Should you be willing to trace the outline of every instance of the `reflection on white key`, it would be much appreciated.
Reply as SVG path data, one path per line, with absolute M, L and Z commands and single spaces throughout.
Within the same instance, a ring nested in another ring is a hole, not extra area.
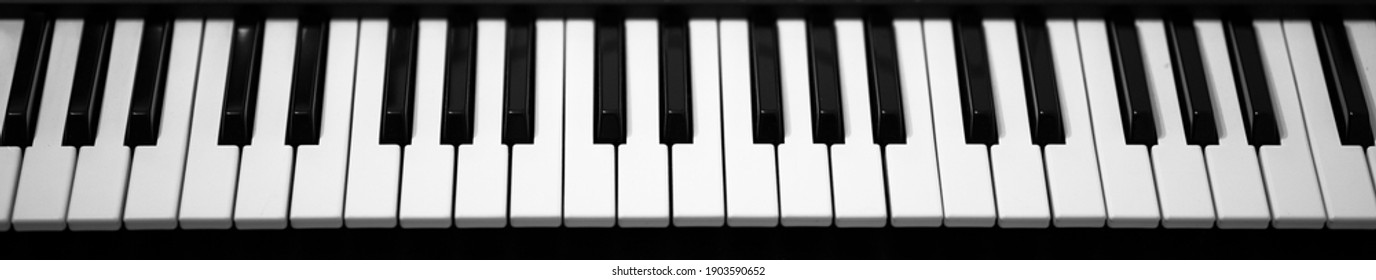
M 723 165 L 721 129 L 718 42 L 718 27 L 716 18 L 688 20 L 690 71 L 694 134 L 692 144 L 676 144 L 672 146 L 672 174 L 673 186 L 674 226 L 694 226 L 719 227 L 725 222 L 723 179 Z
M 404 146 L 401 183 L 400 225 L 405 228 L 448 228 L 452 222 L 452 216 L 454 147 L 440 143 L 442 108 L 444 100 L 446 58 L 446 50 L 447 20 L 442 18 L 424 18 L 419 20 L 414 109 L 414 131 L 410 145 Z
M 198 77 L 198 69 L 204 20 L 199 18 L 177 19 L 174 24 L 163 103 L 163 114 L 156 145 L 135 147 L 124 211 L 124 226 L 129 230 L 152 229 L 176 229 L 178 211 L 182 188 L 193 105 Z
M 1211 92 L 1218 127 L 1219 144 L 1205 147 L 1205 156 L 1210 183 L 1212 187 L 1218 228 L 1266 228 L 1270 220 L 1270 215 L 1256 150 L 1248 144 L 1243 120 L 1241 110 L 1222 24 L 1218 19 L 1199 19 L 1194 22 L 1200 43 L 1200 49 Z
M 938 172 L 926 68 L 926 51 L 923 42 L 923 28 L 921 19 L 894 19 L 894 24 L 904 115 L 907 133 L 905 144 L 889 144 L 884 147 L 889 191 L 890 223 L 897 228 L 914 226 L 933 227 L 941 225 L 943 216 L 940 183 Z
M 205 27 L 199 78 L 197 85 L 195 106 L 186 169 L 179 219 L 182 229 L 226 229 L 230 227 L 239 162 L 240 150 L 236 145 L 219 145 L 218 136 L 221 119 L 234 23 L 232 19 L 208 19 Z
M 1032 142 L 1027 102 L 1032 102 L 1026 97 L 1024 85 L 1016 22 L 1009 18 L 992 18 L 983 20 L 987 42 L 990 67 L 999 135 L 998 144 L 990 146 L 990 153 L 998 213 L 998 223 L 1000 227 L 1047 227 L 1050 217 L 1046 189 L 1046 182 L 1040 147 Z
M 754 144 L 751 117 L 752 81 L 750 71 L 749 23 L 744 19 L 722 19 L 719 24 L 720 35 L 723 132 L 725 163 L 727 223 L 731 227 L 754 226 L 772 227 L 778 224 L 779 206 L 776 177 L 775 150 L 772 144 Z
M 626 20 L 625 28 L 626 118 L 626 143 L 618 147 L 618 224 L 622 227 L 666 227 L 669 222 L 669 188 L 667 147 L 659 141 L 659 100 L 658 25 L 655 19 L 630 18 Z
M 1156 227 L 1160 218 L 1150 160 L 1146 145 L 1127 145 L 1119 112 L 1118 97 L 1105 21 L 1099 18 L 1084 18 L 1077 21 L 1085 78 L 1085 85 L 1089 101 L 1099 162 L 1109 227 Z
M 783 144 L 778 145 L 779 203 L 782 225 L 787 226 L 830 226 L 833 220 L 832 203 L 832 182 L 827 145 L 814 142 L 812 132 L 811 99 L 807 23 L 802 19 L 779 19 L 778 24 L 781 91 L 785 127 Z
M 594 55 L 595 25 L 593 19 L 568 19 L 566 23 L 565 58 L 565 93 L 564 178 L 564 224 L 569 227 L 610 227 L 615 224 L 616 201 L 615 180 L 615 146 L 608 144 L 597 144 L 593 143 L 594 77 Z
M 242 151 L 242 164 L 234 207 L 234 222 L 237 229 L 284 229 L 287 225 L 287 213 L 292 180 L 293 148 L 285 143 L 295 57 L 298 22 L 294 19 L 270 19 L 265 22 L 258 92 L 253 139 Z
M 1360 146 L 1342 145 L 1338 135 L 1323 69 L 1319 59 L 1317 44 L 1311 23 L 1307 20 L 1283 20 L 1282 24 L 1293 67 L 1296 86 L 1300 92 L 1299 97 L 1306 126 L 1328 216 L 1328 228 L 1376 228 L 1376 197 L 1364 152 Z
M 865 28 L 863 20 L 854 18 L 842 18 L 835 21 L 836 37 L 846 143 L 830 145 L 831 159 L 834 183 L 833 187 L 836 223 L 837 227 L 883 227 L 888 221 L 880 146 L 874 143 L 870 114 L 870 95 L 867 59 L 865 43 Z
M 363 19 L 360 24 L 355 86 L 355 98 L 351 136 L 344 215 L 346 226 L 350 228 L 390 228 L 397 224 L 397 202 L 401 163 L 401 147 L 397 145 L 382 145 L 379 140 L 381 115 L 379 110 L 382 106 L 385 65 L 389 27 L 386 19 Z
M 292 187 L 290 216 L 292 228 L 337 228 L 343 225 L 345 182 L 347 170 L 354 72 L 359 20 L 355 18 L 339 18 L 330 20 L 325 76 L 324 97 L 322 107 L 322 114 L 319 145 L 302 145 L 297 148 L 297 156 Z
M 1273 99 L 1273 105 L 1278 121 L 1280 145 L 1260 146 L 1259 153 L 1273 218 L 1272 225 L 1278 228 L 1322 228 L 1326 221 L 1326 212 L 1319 188 L 1319 183 L 1310 152 L 1309 140 L 1299 102 L 1290 65 L 1290 59 L 1285 41 L 1285 35 L 1279 19 L 1258 19 L 1254 24 Z
M 1175 83 L 1174 74 L 1163 22 L 1159 19 L 1141 19 L 1136 22 L 1139 32 L 1149 86 L 1157 112 L 1155 116 L 1159 143 L 1150 148 L 1157 182 L 1157 191 L 1163 219 L 1162 226 L 1170 228 L 1208 228 L 1213 226 L 1214 216 L 1213 200 L 1201 148 L 1187 143 Z
M 564 23 L 562 18 L 536 19 L 535 24 L 535 103 L 535 130 L 532 144 L 512 145 L 511 204 L 510 223 L 516 227 L 556 227 L 561 224 L 562 196 L 562 159 L 563 99 Z
M 477 61 L 475 79 L 475 109 L 473 144 L 458 146 L 456 171 L 454 219 L 456 227 L 505 227 L 507 220 L 507 187 L 508 147 L 501 142 L 504 92 L 505 35 L 506 22 L 499 18 L 485 18 L 477 20 Z
M 104 91 L 99 120 L 98 132 L 93 146 L 83 147 L 79 151 L 67 218 L 68 226 L 73 230 L 116 230 L 120 228 L 120 219 L 123 213 L 125 190 L 130 163 L 131 149 L 123 145 L 133 83 L 140 43 L 143 21 L 139 19 L 118 19 L 115 24 L 111 45 L 108 71 Z
M 934 125 L 940 173 L 944 175 L 941 182 L 945 220 L 945 225 L 953 227 L 986 227 L 994 225 L 996 215 L 987 149 L 984 144 L 967 144 L 965 140 L 958 80 L 956 75 L 955 46 L 951 19 L 945 18 L 931 18 L 924 21 L 929 72 Z
M 1376 20 L 1364 19 L 1360 20 L 1344 20 L 1347 30 L 1356 62 L 1357 68 L 1364 81 L 1361 83 L 1364 87 L 1366 105 L 1369 111 L 1376 111 Z M 1376 174 L 1376 150 L 1371 147 L 1366 147 L 1366 157 L 1373 173 Z M 1369 114 L 1372 119 L 1376 120 L 1376 114 Z M 1376 128 L 1376 121 L 1371 124 Z
M 1093 129 L 1090 118 L 1080 54 L 1079 40 L 1074 19 L 1047 19 L 1047 27 L 1057 80 L 1065 138 L 1065 144 L 1047 145 L 1043 147 L 1051 205 L 1053 224 L 1057 227 L 1103 227 L 1106 217 Z
M 7 231 L 10 226 L 12 204 L 22 157 L 22 151 L 21 147 L 5 146 L 0 148 L 0 231 Z M 17 61 L 17 55 L 23 27 L 23 19 L 0 19 L 0 65 L 15 65 Z M 8 94 L 11 89 L 15 67 L 0 67 L 0 93 Z M 0 98 L 0 108 L 8 108 L 8 95 L 4 98 Z M 0 114 L 0 123 L 4 122 L 5 114 Z
M 63 133 L 83 26 L 82 19 L 58 19 L 54 23 L 46 75 L 42 92 L 32 146 L 25 148 L 24 167 L 20 172 L 19 183 L 14 204 L 13 223 L 16 230 L 62 230 L 66 228 L 65 218 L 77 153 L 76 147 L 62 146 Z

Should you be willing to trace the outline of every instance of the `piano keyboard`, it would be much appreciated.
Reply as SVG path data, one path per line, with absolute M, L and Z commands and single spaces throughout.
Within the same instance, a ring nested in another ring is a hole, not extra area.
M 0 229 L 22 231 L 187 229 L 593 227 L 885 227 L 1376 228 L 1376 193 L 1373 188 L 1376 81 L 1376 19 L 1331 17 L 1045 16 L 1030 12 L 1004 17 L 970 12 L 933 16 L 835 16 L 823 13 L 708 17 L 665 12 L 655 18 L 617 13 L 556 17 L 517 11 L 506 16 L 276 17 L 66 17 L 40 13 L 0 21 L 0 124 Z

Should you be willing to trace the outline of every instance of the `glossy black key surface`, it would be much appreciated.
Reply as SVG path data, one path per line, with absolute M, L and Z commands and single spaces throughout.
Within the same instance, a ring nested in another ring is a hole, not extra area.
M 527 15 L 515 15 L 508 22 L 506 40 L 505 106 L 503 124 L 503 144 L 528 144 L 533 143 L 535 115 L 534 97 L 534 86 L 533 82 L 535 78 L 534 65 L 535 26 L 531 17 Z
M 1040 15 L 1026 15 L 1018 19 L 1018 33 L 1020 45 L 1021 62 L 1025 94 L 1032 139 L 1033 143 L 1040 145 L 1059 144 L 1065 144 L 1065 138 L 1061 114 L 1057 77 L 1045 18 Z
M 624 19 L 617 15 L 608 14 L 600 16 L 596 19 L 595 36 L 596 43 L 595 58 L 595 75 L 594 86 L 596 91 L 594 97 L 594 143 L 603 144 L 621 144 L 626 142 L 625 129 L 625 46 Z
M 1246 134 L 1249 144 L 1258 146 L 1263 145 L 1278 145 L 1280 142 L 1276 116 L 1272 106 L 1271 96 L 1255 30 L 1249 18 L 1235 16 L 1224 21 L 1225 37 L 1229 51 L 1234 79 L 1238 92 L 1238 97 L 1243 117 Z
M 1166 26 L 1167 36 L 1175 78 L 1177 94 L 1187 143 L 1193 145 L 1215 145 L 1219 142 L 1211 95 L 1200 50 L 1199 39 L 1191 19 L 1186 17 L 1176 17 L 1168 20 Z
M 43 14 L 34 14 L 27 17 L 24 23 L 18 52 L 16 58 L 15 70 L 9 95 L 3 127 L 0 131 L 0 145 L 7 146 L 30 146 L 33 140 L 46 74 L 53 29 L 53 19 Z
M 299 24 L 297 34 L 297 39 L 290 106 L 287 123 L 286 143 L 290 145 L 315 145 L 319 143 L 321 122 L 324 98 L 328 33 L 329 21 L 325 17 L 309 16 L 302 19 Z
M 142 32 L 128 119 L 125 138 L 125 145 L 132 146 L 143 146 L 156 144 L 158 137 L 164 93 L 172 39 L 173 22 L 171 18 L 163 17 L 152 17 L 145 20 Z
M 596 69 L 596 77 L 593 81 L 593 86 L 598 91 L 593 96 L 593 143 L 626 143 L 626 36 L 625 19 L 613 14 L 607 14 L 597 17 L 596 30 L 597 48 L 593 64 Z
M 1108 33 L 1110 41 L 1112 62 L 1114 67 L 1118 93 L 1119 108 L 1127 144 L 1154 145 L 1158 142 L 1154 119 L 1151 94 L 1148 90 L 1145 69 L 1138 35 L 1133 18 L 1128 17 L 1118 17 L 1110 19 Z
M 906 133 L 897 55 L 895 35 L 891 16 L 880 14 L 872 14 L 866 20 L 866 35 L 867 57 L 869 68 L 869 75 L 871 119 L 874 141 L 878 144 L 901 144 L 906 142 Z
M 813 127 L 813 142 L 821 144 L 837 144 L 845 142 L 845 135 L 839 77 L 839 67 L 837 53 L 836 33 L 832 17 L 815 15 L 807 18 L 808 47 L 811 88 L 811 115 Z
M 254 111 L 256 105 L 261 60 L 264 20 L 260 18 L 241 18 L 235 20 L 233 34 L 227 80 L 225 86 L 225 91 L 219 139 L 219 145 L 247 145 L 251 141 L 254 121 Z
M 1329 95 L 1340 138 L 1343 145 L 1352 145 L 1371 146 L 1373 142 L 1372 130 L 1369 114 L 1355 60 L 1347 32 L 1340 18 L 1331 17 L 1314 20 L 1314 29 Z
M 955 35 L 957 67 L 961 94 L 966 143 L 991 145 L 998 143 L 998 134 L 994 106 L 992 87 L 992 81 L 985 37 L 980 17 L 966 15 L 955 18 Z
M 750 19 L 750 44 L 752 91 L 752 111 L 753 133 L 755 143 L 770 143 L 775 144 L 782 143 L 784 130 L 783 121 L 779 56 L 778 35 L 774 16 L 756 15 Z
M 470 17 L 454 17 L 449 20 L 447 39 L 447 49 L 444 104 L 441 125 L 441 143 L 450 145 L 471 144 L 473 137 L 473 115 L 475 62 L 476 34 L 475 20 Z
M 104 17 L 94 17 L 85 20 L 81 36 L 76 67 L 73 78 L 62 143 L 65 146 L 89 146 L 94 144 L 99 120 L 104 91 L 114 27 L 114 19 Z
M 680 15 L 666 15 L 660 19 L 660 71 L 661 85 L 660 113 L 661 128 L 660 138 L 661 142 L 667 144 L 692 143 L 693 138 L 692 93 L 690 75 L 691 71 L 689 56 L 689 38 L 686 18 Z
M 380 136 L 380 144 L 409 145 L 412 137 L 412 110 L 413 106 L 417 39 L 417 19 L 413 17 L 400 16 L 391 19 L 389 23 L 388 48 L 386 59 L 386 67 L 383 91 L 383 103 Z

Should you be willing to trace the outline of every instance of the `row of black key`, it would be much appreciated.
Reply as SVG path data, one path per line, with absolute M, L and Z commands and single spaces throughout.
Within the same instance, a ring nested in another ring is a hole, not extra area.
M 1044 18 L 1035 14 L 1018 17 L 1018 33 L 1033 141 L 1039 145 L 1065 143 L 1055 72 Z M 1371 146 L 1372 133 L 1352 51 L 1342 22 L 1318 18 L 1314 27 L 1343 144 Z M 967 143 L 997 144 L 998 133 L 995 121 L 989 64 L 980 17 L 964 13 L 953 20 Z M 1215 117 L 1192 19 L 1172 16 L 1165 23 L 1187 142 L 1198 146 L 1218 143 Z M 1121 16 L 1109 18 L 1110 42 L 1126 141 L 1131 144 L 1154 145 L 1157 138 L 1153 104 L 1147 86 L 1142 52 L 1133 17 Z M 0 145 L 30 146 L 42 91 L 53 20 L 41 14 L 27 17 Z M 1230 17 L 1223 23 L 1250 144 L 1277 145 L 1279 137 L 1254 28 L 1246 17 Z M 260 18 L 236 19 L 220 136 L 222 145 L 246 145 L 251 140 L 264 21 Z M 289 145 L 315 145 L 319 136 L 328 19 L 308 16 L 300 23 L 288 129 Z M 660 46 L 661 74 L 661 141 L 667 144 L 692 143 L 691 84 L 686 16 L 672 14 L 661 19 Z M 90 145 L 94 142 L 113 27 L 112 19 L 88 19 L 84 28 L 63 145 Z M 169 18 L 150 18 L 144 28 L 125 144 L 133 146 L 156 143 L 173 24 Z M 596 28 L 595 139 L 596 143 L 625 143 L 625 61 L 623 16 L 609 14 L 598 17 Z M 865 19 L 874 140 L 880 144 L 903 143 L 905 131 L 891 17 L 876 14 Z M 829 16 L 811 16 L 807 22 L 813 138 L 816 143 L 844 143 L 835 29 Z M 534 116 L 534 23 L 530 16 L 513 16 L 507 34 L 503 143 L 517 144 L 533 142 Z M 395 17 L 390 25 L 381 143 L 407 145 L 411 136 L 417 37 L 415 17 Z M 449 25 L 441 140 L 447 144 L 471 143 L 476 34 L 473 18 L 455 17 Z M 778 36 L 773 15 L 761 14 L 751 17 L 752 119 L 756 143 L 781 143 L 783 138 Z
M 1029 121 L 1034 143 L 1041 145 L 1065 143 L 1057 81 L 1045 19 L 1034 12 L 1018 17 L 1017 23 Z M 966 143 L 996 145 L 998 137 L 988 56 L 981 17 L 966 13 L 952 19 Z M 1158 137 L 1155 111 L 1148 85 L 1144 59 L 1133 16 L 1114 16 L 1109 19 L 1109 36 L 1125 139 L 1130 144 L 1155 145 Z M 1213 145 L 1218 143 L 1217 119 L 1200 52 L 1199 38 L 1189 17 L 1178 16 L 1167 19 L 1168 42 L 1187 142 L 1193 145 Z M 1254 30 L 1248 18 L 1235 17 L 1225 20 L 1228 46 L 1242 103 L 1247 136 L 1252 145 L 1273 145 L 1279 143 L 1278 128 Z M 871 15 L 866 18 L 867 57 L 869 61 L 871 121 L 877 144 L 902 143 L 904 131 L 891 20 L 885 15 Z M 774 16 L 757 15 L 751 18 L 752 118 L 756 143 L 781 143 L 783 133 L 777 33 Z M 835 32 L 829 17 L 808 17 L 808 48 L 811 79 L 812 133 L 815 143 L 843 143 L 835 53 Z M 1320 43 L 1344 143 L 1370 145 L 1371 133 L 1355 70 L 1353 58 L 1340 23 L 1319 22 L 1315 26 L 1317 32 L 1337 35 L 1320 36 Z

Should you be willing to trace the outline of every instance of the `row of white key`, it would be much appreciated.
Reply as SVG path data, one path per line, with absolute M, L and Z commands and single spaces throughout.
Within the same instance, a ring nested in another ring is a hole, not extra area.
M 1095 227 L 1105 223 L 1113 227 L 1305 227 L 1362 228 L 1376 226 L 1376 201 L 1369 172 L 1373 153 L 1338 144 L 1324 86 L 1308 21 L 1257 20 L 1256 25 L 1283 132 L 1281 146 L 1247 146 L 1239 115 L 1219 114 L 1220 145 L 1203 147 L 1185 144 L 1162 21 L 1137 20 L 1159 123 L 1160 144 L 1150 147 L 1123 144 L 1104 21 L 1092 18 L 1048 20 L 1066 124 L 1066 143 L 1038 147 L 1029 141 L 1014 21 L 1006 19 L 984 19 L 1001 134 L 999 145 L 966 144 L 963 139 L 950 19 L 895 20 L 908 131 L 907 144 L 882 147 L 871 142 L 862 20 L 836 19 L 847 144 L 814 144 L 810 134 L 805 23 L 795 18 L 778 21 L 787 136 L 778 148 L 752 142 L 749 123 L 748 27 L 744 19 L 691 19 L 695 143 L 667 146 L 658 141 L 658 23 L 652 19 L 627 20 L 628 142 L 617 146 L 590 143 L 591 121 L 583 117 L 591 107 L 592 21 L 585 19 L 537 19 L 537 130 L 535 144 L 506 146 L 500 142 L 505 20 L 479 19 L 475 144 L 451 146 L 438 143 L 443 64 L 430 58 L 418 60 L 416 129 L 411 146 L 377 145 L 386 20 L 333 19 L 321 145 L 295 148 L 283 143 L 296 20 L 267 21 L 258 133 L 248 147 L 220 146 L 216 140 L 233 20 L 177 20 L 171 68 L 168 86 L 167 117 L 159 145 L 130 149 L 119 144 L 122 126 L 103 126 L 95 147 L 58 146 L 81 20 L 58 20 L 35 146 L 3 149 L 14 168 L 0 169 L 0 179 L 14 178 L 13 223 L 18 230 L 80 230 L 141 229 L 255 228 L 410 227 L 594 226 L 793 226 L 908 226 Z M 1202 18 L 1196 22 L 1217 112 L 1239 111 L 1220 22 Z M 105 104 L 113 112 L 126 111 L 141 20 L 119 20 L 116 28 L 112 69 Z M 441 56 L 444 50 L 445 19 L 421 19 L 419 56 Z M 1348 21 L 1356 46 L 1376 45 L 1376 23 Z M 1361 63 L 1376 64 L 1371 48 L 1355 48 Z M 6 21 L 0 30 L 17 33 L 23 22 Z M 124 114 L 105 114 L 101 122 L 123 123 Z M 0 41 L 0 50 L 11 53 L 18 41 Z M 1376 71 L 1365 71 L 1367 81 L 1376 81 Z

